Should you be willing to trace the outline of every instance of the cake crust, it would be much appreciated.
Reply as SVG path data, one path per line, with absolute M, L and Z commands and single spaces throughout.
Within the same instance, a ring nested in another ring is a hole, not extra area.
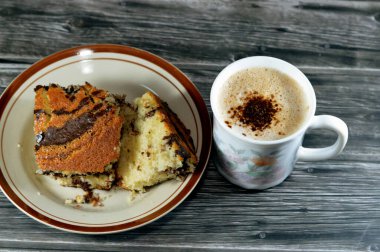
M 154 106 L 151 111 L 146 114 L 150 116 L 150 113 L 157 113 L 157 115 L 160 119 L 166 129 L 167 135 L 163 137 L 163 141 L 166 141 L 167 145 L 171 145 L 177 155 L 177 157 L 183 160 L 187 159 L 193 163 L 193 164 L 197 164 L 197 158 L 195 154 L 195 148 L 192 139 L 190 135 L 190 130 L 187 129 L 182 122 L 175 113 L 171 110 L 166 102 L 164 102 L 157 96 L 151 92 L 148 92 L 144 95 L 145 99 L 149 99 L 153 101 Z

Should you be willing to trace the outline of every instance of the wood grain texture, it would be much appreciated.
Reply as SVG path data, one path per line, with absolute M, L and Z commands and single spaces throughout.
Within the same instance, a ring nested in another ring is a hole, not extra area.
M 283 1 L 279 0 L 263 1 L 204 1 L 200 0 L 178 1 L 157 1 L 153 0 L 133 1 L 118 0 L 106 1 L 48 1 L 44 0 L 32 1 L 20 1 L 2 0 L 0 8 L 0 62 L 32 62 L 55 51 L 78 45 L 92 43 L 110 43 L 125 44 L 145 49 L 171 60 L 214 63 L 219 62 L 226 63 L 249 55 L 271 55 L 299 64 L 314 66 L 350 66 L 375 68 L 380 66 L 380 59 L 377 53 L 380 46 L 380 3 L 375 1 Z
M 104 42 L 126 44 L 148 50 L 171 61 L 191 78 L 197 86 L 206 102 L 210 113 L 209 93 L 214 78 L 230 62 L 242 57 L 254 55 L 270 55 L 287 60 L 299 67 L 309 78 L 315 89 L 318 103 L 317 114 L 330 114 L 340 117 L 348 124 L 350 137 L 346 148 L 342 154 L 332 160 L 320 162 L 298 162 L 291 176 L 280 186 L 261 192 L 247 191 L 230 184 L 218 173 L 210 159 L 204 178 L 187 200 L 166 216 L 142 228 L 117 234 L 94 236 L 77 235 L 49 228 L 29 218 L 18 210 L 0 192 L 0 250 L 9 251 L 75 250 L 112 251 L 120 250 L 137 251 L 147 250 L 164 251 L 210 251 L 380 251 L 380 101 L 380 3 L 376 1 L 155 1 L 62 1 L 4 1 L 0 1 L 0 91 L 33 62 L 55 51 L 80 44 Z M 335 136 L 329 131 L 313 131 L 305 137 L 304 145 L 318 147 L 332 144 Z

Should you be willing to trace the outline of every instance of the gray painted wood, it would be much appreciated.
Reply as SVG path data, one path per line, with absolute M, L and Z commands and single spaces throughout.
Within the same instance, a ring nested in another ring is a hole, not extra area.
M 55 51 L 81 44 L 103 42 L 125 44 L 148 50 L 171 61 L 189 76 L 199 89 L 209 108 L 209 93 L 213 80 L 221 69 L 233 60 L 250 55 L 268 55 L 282 58 L 295 64 L 309 77 L 315 89 L 318 102 L 317 114 L 331 114 L 339 117 L 348 123 L 350 136 L 346 149 L 341 155 L 328 162 L 298 162 L 293 173 L 281 186 L 261 192 L 246 191 L 228 183 L 215 169 L 212 160 L 208 165 L 204 178 L 187 200 L 166 216 L 142 228 L 113 235 L 87 236 L 68 233 L 50 228 L 36 222 L 19 211 L 0 192 L 0 250 L 9 251 L 71 250 L 82 251 L 148 250 L 165 251 L 219 250 L 286 251 L 380 251 L 380 101 L 380 3 L 376 1 L 158 1 L 62 1 L 14 1 L 2 0 L 0 4 L 0 91 L 33 62 Z M 334 142 L 334 135 L 325 131 L 317 131 L 309 134 L 304 141 L 306 146 L 324 146 Z

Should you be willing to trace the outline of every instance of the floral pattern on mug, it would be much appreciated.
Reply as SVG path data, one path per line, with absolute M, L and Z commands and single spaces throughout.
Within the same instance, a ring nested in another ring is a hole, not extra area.
M 216 149 L 216 163 L 217 167 L 224 175 L 229 177 L 233 180 L 239 181 L 241 183 L 248 185 L 245 187 L 252 187 L 253 184 L 256 187 L 264 186 L 271 182 L 284 179 L 290 172 L 291 168 L 285 168 L 291 165 L 283 164 L 279 160 L 283 159 L 284 154 L 282 150 L 278 150 L 267 153 L 251 149 L 238 148 L 240 147 L 232 143 L 228 143 L 220 138 L 221 134 L 218 134 L 218 130 L 214 130 L 214 137 Z

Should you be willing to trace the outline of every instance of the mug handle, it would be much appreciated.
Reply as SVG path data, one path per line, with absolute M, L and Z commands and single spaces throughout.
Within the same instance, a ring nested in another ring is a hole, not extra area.
M 335 143 L 329 147 L 319 148 L 307 148 L 300 146 L 300 147 L 297 153 L 297 157 L 299 161 L 314 161 L 325 160 L 333 157 L 339 154 L 344 148 L 347 142 L 348 138 L 348 129 L 346 124 L 340 119 L 334 116 L 326 115 L 320 115 L 318 116 L 314 116 L 308 130 L 317 129 L 328 129 L 333 131 L 337 133 L 338 137 Z

